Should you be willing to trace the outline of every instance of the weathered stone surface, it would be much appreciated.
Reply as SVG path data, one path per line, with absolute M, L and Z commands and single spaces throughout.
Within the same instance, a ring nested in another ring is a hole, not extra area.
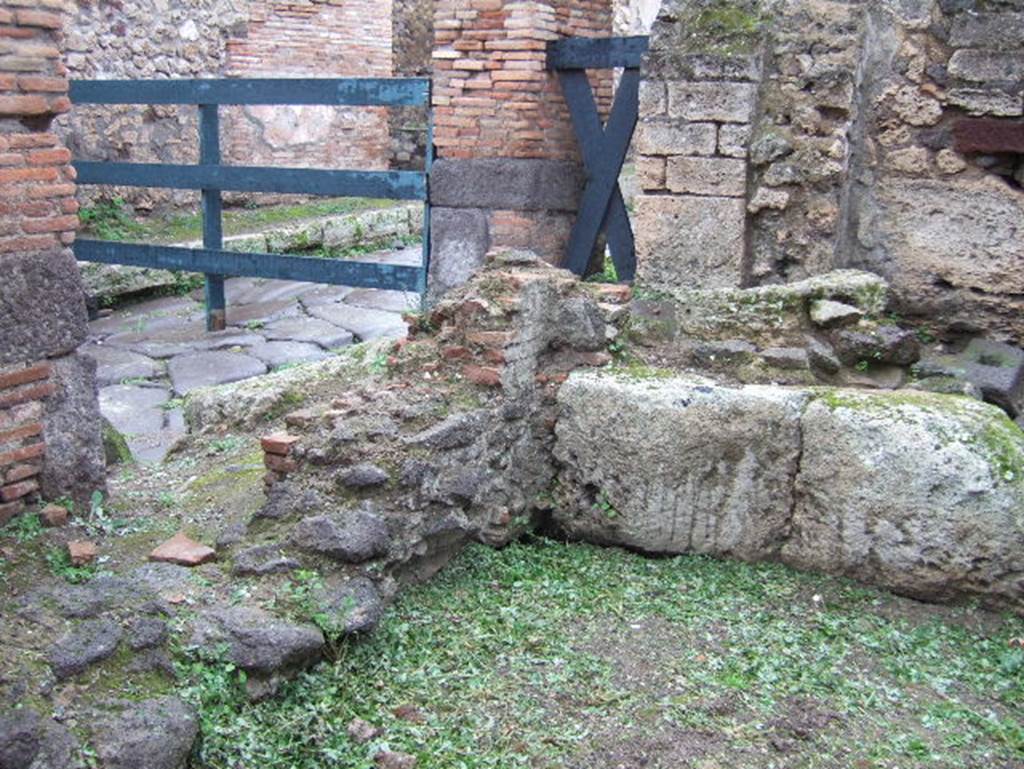
M 192 567 L 200 565 L 214 559 L 216 555 L 215 550 L 192 539 L 183 532 L 179 532 L 153 550 L 148 557 L 151 561 L 168 563 L 183 566 Z
M 899 366 L 908 366 L 916 362 L 920 356 L 920 344 L 914 332 L 890 325 L 873 325 L 861 324 L 857 326 L 836 331 L 829 335 L 835 351 L 839 358 L 845 365 L 854 366 L 862 362 L 891 364 Z
M 431 203 L 441 208 L 548 211 L 555 210 L 574 211 L 582 185 L 582 176 L 578 165 L 569 162 L 535 159 L 487 158 L 466 160 L 440 159 L 433 164 L 431 175 Z
M 646 196 L 637 199 L 634 228 L 647 234 L 637 244 L 638 279 L 647 284 L 684 285 L 699 288 L 736 287 L 741 284 L 744 252 L 743 223 L 745 219 L 745 202 L 740 198 Z
M 82 621 L 54 644 L 49 653 L 48 661 L 56 677 L 61 680 L 70 678 L 84 672 L 91 666 L 111 656 L 116 650 L 122 638 L 123 632 L 117 622 L 104 619 Z
M 973 339 L 959 355 L 929 355 L 915 367 L 915 371 L 925 389 L 941 392 L 945 391 L 975 393 L 978 397 L 1003 409 L 1013 419 L 1024 413 L 1024 350 L 1014 346 L 983 339 Z M 949 380 L 944 382 L 932 380 Z
M 281 546 L 271 544 L 254 546 L 241 551 L 235 556 L 232 573 L 241 576 L 253 575 L 260 576 L 291 571 L 300 567 L 300 562 L 283 554 Z
M 429 283 L 430 296 L 432 300 L 437 300 L 449 290 L 466 282 L 483 263 L 491 244 L 488 212 L 478 208 L 435 208 L 432 213 L 432 252 Z
M 199 730 L 198 716 L 192 707 L 176 697 L 169 696 L 135 703 L 125 707 L 120 714 L 100 717 L 93 728 L 96 750 L 104 769 L 185 769 Z
M 4 280 L 0 282 L 0 354 L 0 366 L 64 355 L 72 351 L 86 339 L 87 317 L 84 296 L 76 264 L 68 249 L 29 254 L 4 254 Z
M 340 471 L 338 478 L 338 483 L 349 488 L 358 489 L 380 486 L 388 482 L 390 477 L 388 472 L 376 465 L 369 463 L 361 463 Z
M 78 619 L 95 617 L 104 612 L 120 606 L 127 606 L 136 601 L 144 592 L 143 588 L 132 580 L 116 576 L 101 575 L 82 585 L 67 585 L 56 591 L 53 596 L 60 614 L 64 617 Z
M 151 617 L 138 617 L 130 622 L 127 630 L 129 647 L 134 651 L 138 651 L 155 648 L 162 645 L 167 641 L 169 633 L 167 623 L 162 620 Z
M 803 416 L 803 453 L 796 482 L 797 493 L 792 536 L 783 549 L 784 560 L 797 567 L 847 575 L 918 597 L 933 599 L 978 593 L 1019 608 L 1022 604 L 1024 564 L 1024 523 L 1019 515 L 1024 506 L 1024 433 L 993 407 L 955 396 L 904 393 L 876 394 L 840 391 L 813 401 Z
M 301 668 L 314 663 L 319 659 L 324 643 L 324 636 L 316 626 L 293 624 L 259 609 L 239 606 L 213 608 L 196 619 L 191 644 L 216 657 L 226 645 L 226 659 L 249 672 L 265 675 Z
M 289 540 L 297 547 L 304 550 L 325 555 L 333 559 L 348 563 L 360 563 L 386 554 L 390 543 L 390 536 L 386 522 L 377 515 L 366 510 L 357 510 L 334 516 L 323 515 L 305 518 L 297 524 Z
M 949 104 L 962 108 L 970 114 L 979 116 L 986 115 L 1000 117 L 1017 117 L 1024 114 L 1024 101 L 1020 93 L 1011 94 L 999 89 L 991 88 L 952 88 L 947 95 Z
M 486 412 L 480 410 L 451 415 L 441 422 L 423 431 L 408 438 L 406 442 L 411 445 L 443 450 L 455 449 L 469 445 L 480 435 L 486 425 Z
M 781 559 L 800 568 L 842 574 L 924 599 L 947 599 L 972 596 L 1020 611 L 1024 603 L 1024 433 L 997 408 L 967 398 L 906 390 L 875 392 L 862 390 L 747 386 L 735 389 L 691 377 L 647 380 L 593 373 L 574 373 L 561 391 L 555 455 L 561 463 L 555 521 L 572 536 L 654 552 L 710 552 L 750 559 Z
M 261 360 L 245 354 L 227 351 L 212 351 L 210 352 L 192 353 L 176 356 L 168 362 L 168 372 L 175 391 L 179 395 L 185 395 L 198 388 L 234 382 L 267 373 L 267 367 Z
M 1024 13 L 1005 12 L 986 12 L 971 11 L 955 15 L 950 28 L 949 39 L 950 45 L 955 47 L 1012 48 L 1024 47 Z
M 68 729 L 55 721 L 42 718 L 28 707 L 0 714 L 0 769 L 80 769 L 85 766 L 75 761 L 79 748 L 78 742 Z
M 44 434 L 46 442 L 46 460 L 39 480 L 43 498 L 54 499 L 70 495 L 79 506 L 86 507 L 93 491 L 105 489 L 106 467 L 102 441 L 101 418 L 96 391 L 94 361 L 79 354 L 71 354 L 51 361 L 51 380 L 57 387 L 56 393 L 44 402 Z
M 792 479 L 797 471 L 800 452 L 799 415 L 808 395 L 779 388 L 764 387 L 724 388 L 699 378 L 634 380 L 606 375 L 574 373 L 559 392 L 560 417 L 556 429 L 555 457 L 562 462 L 561 487 L 572 490 L 572 498 L 556 506 L 555 521 L 571 535 L 600 543 L 619 544 L 653 553 L 701 552 L 755 559 L 774 556 L 787 536 L 793 498 Z
M 319 319 L 302 317 L 304 318 L 288 318 L 272 322 L 262 329 L 268 340 L 272 340 L 315 343 L 327 351 L 349 346 L 353 341 L 353 336 L 349 331 L 331 323 Z
M 162 369 L 154 360 L 143 355 L 117 347 L 98 345 L 90 345 L 82 348 L 81 353 L 97 361 L 97 382 L 100 388 L 119 384 L 126 379 L 151 379 L 162 375 Z
M 863 317 L 863 313 L 859 308 L 839 302 L 828 300 L 815 300 L 810 307 L 810 316 L 813 323 L 818 326 L 825 328 L 832 328 L 858 322 Z
M 169 392 L 161 387 L 130 385 L 120 384 L 102 388 L 99 395 L 102 413 L 119 432 L 127 436 L 133 436 L 152 433 L 163 429 L 165 420 L 165 412 L 162 407 L 170 398 Z
M 353 307 L 342 304 L 324 304 L 310 309 L 312 315 L 336 326 L 345 328 L 361 341 L 368 341 L 383 337 L 400 337 L 406 335 L 407 327 L 399 314 L 375 310 Z
M 376 628 L 383 616 L 384 610 L 384 603 L 374 581 L 363 577 L 357 577 L 336 588 L 326 588 L 318 598 L 319 609 L 328 617 L 328 625 L 338 633 L 344 635 L 363 634 L 371 632 Z
M 742 83 L 687 82 L 680 81 L 668 83 L 668 113 L 670 117 L 684 119 L 688 121 L 712 121 L 728 123 L 747 123 L 751 120 L 757 96 L 757 85 Z
M 697 123 L 659 118 L 642 121 L 638 127 L 636 139 L 637 151 L 645 155 L 686 155 L 709 156 L 715 153 L 717 142 L 717 131 L 714 123 Z
M 270 341 L 252 345 L 247 348 L 247 353 L 266 363 L 272 369 L 298 363 L 304 363 L 323 359 L 327 354 L 317 345 L 305 342 L 287 341 Z
M 955 52 L 950 59 L 948 67 L 951 76 L 976 82 L 1020 81 L 1024 72 L 1024 52 L 1018 52 L 994 50 L 962 49 Z
M 666 167 L 666 186 L 671 192 L 707 196 L 742 197 L 746 192 L 747 172 L 745 160 L 725 158 L 673 157 L 668 159 Z
M 860 237 L 886 257 L 885 269 L 896 294 L 900 311 L 909 316 L 921 315 L 934 325 L 990 332 L 1002 339 L 1024 344 L 1024 270 L 1015 241 L 1024 220 L 1024 202 L 1019 193 L 997 179 L 988 177 L 957 182 L 888 180 L 880 188 L 880 201 L 885 207 L 873 215 L 874 230 L 862 232 Z

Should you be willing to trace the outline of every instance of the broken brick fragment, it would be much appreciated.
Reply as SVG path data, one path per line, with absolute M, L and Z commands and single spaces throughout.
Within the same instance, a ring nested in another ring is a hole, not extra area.
M 150 552 L 149 561 L 170 563 L 183 566 L 192 567 L 205 563 L 215 558 L 216 554 L 213 549 L 190 538 L 184 532 L 180 532 Z
M 278 433 L 265 436 L 261 439 L 261 447 L 265 453 L 283 456 L 288 456 L 293 448 L 300 439 L 299 437 L 285 433 Z

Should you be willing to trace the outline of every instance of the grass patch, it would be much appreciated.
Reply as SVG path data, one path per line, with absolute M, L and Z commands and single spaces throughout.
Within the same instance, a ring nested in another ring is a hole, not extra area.
M 287 685 L 281 700 L 258 704 L 245 703 L 238 671 L 227 668 L 186 668 L 187 694 L 203 705 L 203 744 L 195 766 L 204 769 L 250 766 L 309 769 L 330 765 L 370 769 L 376 751 L 387 749 L 416 754 L 419 768 L 616 767 L 645 751 L 651 766 L 807 767 L 1016 766 L 1024 759 L 1021 707 L 1024 694 L 1024 654 L 1012 640 L 1024 635 L 1024 620 L 922 606 L 839 580 L 799 574 L 777 565 L 749 565 L 694 556 L 652 560 L 617 551 L 539 541 L 495 551 L 474 545 L 432 583 L 406 591 L 371 640 L 341 645 L 336 658 Z M 359 746 L 347 736 L 346 725 L 357 716 L 385 729 L 381 738 Z M 409 705 L 421 717 L 408 719 Z

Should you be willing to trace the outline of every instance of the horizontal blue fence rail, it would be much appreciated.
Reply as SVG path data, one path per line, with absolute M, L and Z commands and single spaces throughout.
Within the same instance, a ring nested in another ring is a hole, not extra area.
M 419 290 L 421 267 L 358 262 L 347 260 L 236 252 L 213 249 L 195 249 L 179 247 L 132 244 L 89 240 L 79 240 L 75 250 L 76 257 L 84 261 L 158 268 L 169 270 L 246 276 L 311 282 L 367 288 L 391 289 L 414 292 Z
M 425 293 L 429 266 L 430 222 L 428 183 L 432 154 L 432 122 L 429 117 L 425 172 L 340 170 L 229 166 L 221 165 L 218 106 L 224 105 L 430 106 L 430 80 L 422 78 L 397 79 L 249 79 L 227 80 L 71 81 L 70 96 L 74 104 L 191 104 L 199 107 L 200 164 L 192 165 L 74 161 L 79 184 L 86 184 L 202 190 L 203 248 L 195 249 L 78 239 L 74 247 L 77 260 L 197 272 L 206 274 L 207 329 L 216 331 L 226 326 L 224 276 L 245 276 L 304 281 Z M 296 256 L 231 252 L 223 249 L 221 191 L 283 193 L 425 201 L 422 265 L 416 267 Z
M 376 106 L 423 106 L 429 103 L 430 84 L 428 79 L 420 78 L 388 79 L 358 79 L 289 79 L 141 80 L 73 81 L 70 85 L 70 99 L 77 104 L 151 104 L 284 105 Z
M 343 197 L 363 197 L 408 200 L 426 200 L 426 185 L 424 173 L 400 171 L 355 171 L 210 165 L 187 165 L 74 161 L 79 183 L 174 189 L 207 189 L 227 191 L 310 194 Z

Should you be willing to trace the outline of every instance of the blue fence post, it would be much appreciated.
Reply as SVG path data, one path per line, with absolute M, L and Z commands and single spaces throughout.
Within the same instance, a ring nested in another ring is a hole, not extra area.
M 218 104 L 200 104 L 199 108 L 200 128 L 200 165 L 219 165 L 221 161 Z M 223 249 L 222 204 L 221 191 L 214 189 L 202 188 L 203 247 L 209 250 L 219 250 Z M 226 301 L 223 275 L 205 274 L 206 321 L 207 331 L 220 331 L 226 329 Z
M 426 311 L 431 252 L 431 214 L 430 191 L 430 177 L 434 155 L 433 132 L 432 83 L 427 88 L 426 102 L 427 112 L 427 130 L 424 165 L 424 170 L 426 185 L 426 192 L 424 200 L 424 221 L 422 235 L 422 272 L 419 287 L 421 310 Z

